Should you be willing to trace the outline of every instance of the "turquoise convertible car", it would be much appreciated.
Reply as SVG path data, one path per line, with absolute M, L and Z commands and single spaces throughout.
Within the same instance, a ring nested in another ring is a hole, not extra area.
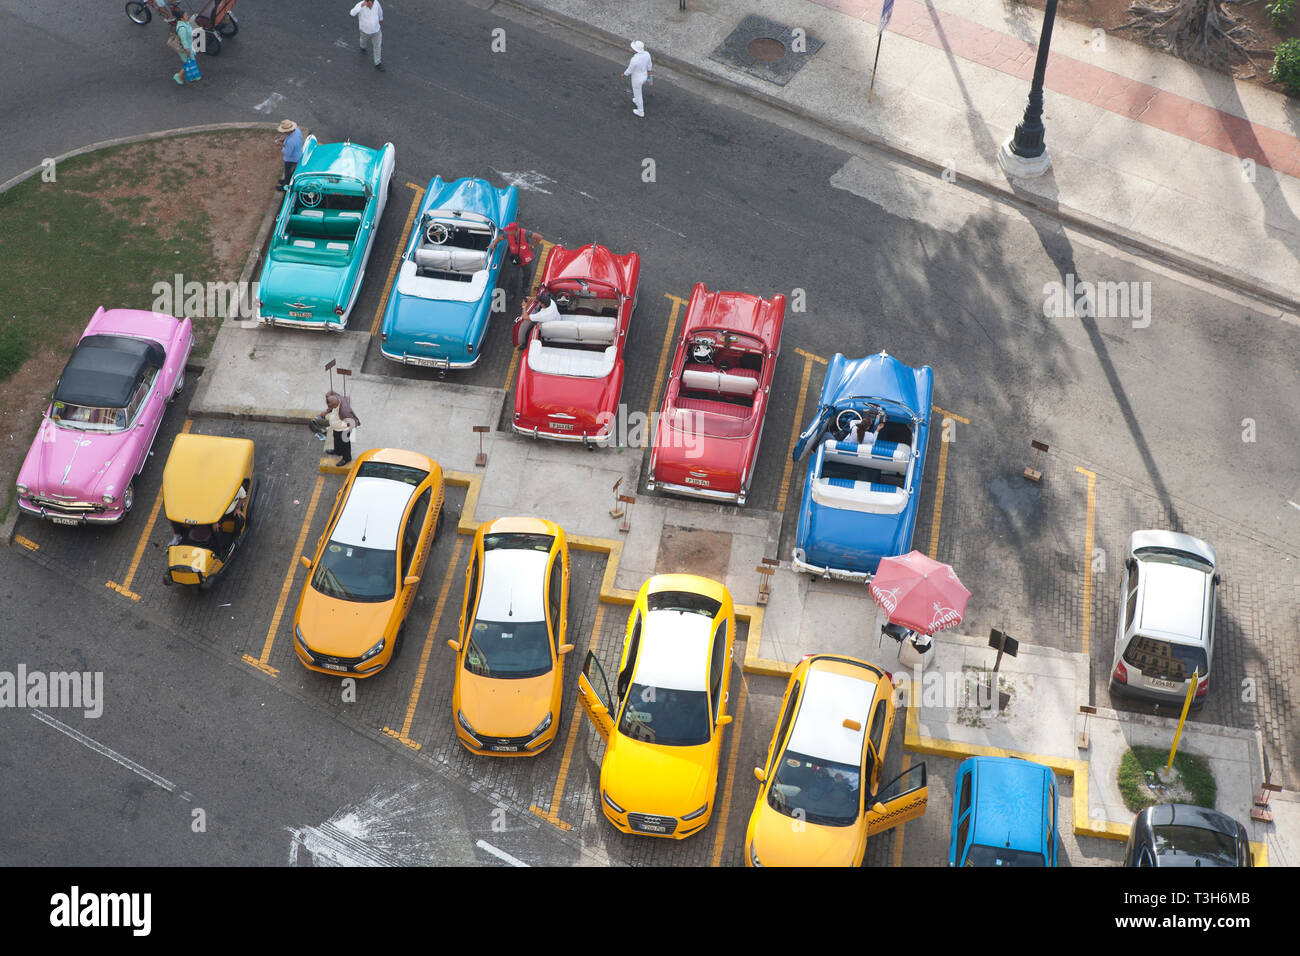
M 395 362 L 444 370 L 470 368 L 478 362 L 490 315 L 494 290 L 508 248 L 503 228 L 515 219 L 519 195 L 515 185 L 500 189 L 481 179 L 463 178 L 448 183 L 436 176 L 429 184 L 390 295 L 381 330 L 381 354 Z
M 256 319 L 263 324 L 343 331 L 358 296 L 370 251 L 386 204 L 396 155 L 391 142 L 378 150 L 351 143 L 319 144 L 314 136 L 309 136 L 277 220 L 259 283 Z

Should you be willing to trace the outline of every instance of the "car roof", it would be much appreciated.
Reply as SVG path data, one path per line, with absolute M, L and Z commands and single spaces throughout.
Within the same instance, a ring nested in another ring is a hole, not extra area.
M 650 611 L 645 616 L 635 674 L 636 683 L 647 686 L 690 691 L 704 691 L 706 687 L 714 619 L 701 613 L 667 609 Z
M 1178 565 L 1159 562 L 1144 562 L 1140 571 L 1143 595 L 1139 626 L 1143 634 L 1181 640 L 1190 643 L 1202 644 L 1203 624 L 1206 590 L 1209 585 L 1210 575 L 1202 571 Z
M 476 615 L 479 620 L 504 622 L 509 621 L 533 622 L 544 620 L 544 586 L 550 553 L 520 549 L 493 549 L 485 552 L 480 597 Z
M 1049 779 L 1050 769 L 1034 762 L 1012 758 L 972 757 L 973 767 L 974 842 L 983 845 L 1033 851 L 1042 851 L 1044 838 L 1044 791 Z
M 331 536 L 332 541 L 352 546 L 395 551 L 402 517 L 417 486 L 385 478 L 357 477 L 353 483 L 346 502 Z
M 53 400 L 74 405 L 110 408 L 123 408 L 130 399 L 138 382 L 149 368 L 160 368 L 165 362 L 165 353 L 161 345 L 154 341 L 117 334 L 94 334 L 81 338 L 58 380 Z
M 856 766 L 860 764 L 864 739 L 879 683 L 833 672 L 812 666 L 806 674 L 799 708 L 789 740 L 788 749 L 815 758 Z M 858 721 L 859 727 L 856 731 L 843 725 L 846 717 Z

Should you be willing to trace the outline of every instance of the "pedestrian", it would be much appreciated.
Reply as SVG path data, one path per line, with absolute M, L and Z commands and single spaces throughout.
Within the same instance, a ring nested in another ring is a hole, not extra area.
M 382 61 L 381 48 L 381 26 L 383 19 L 382 5 L 374 0 L 361 0 L 350 10 L 350 15 L 358 18 L 360 37 L 360 53 L 364 55 L 368 41 L 373 49 L 373 58 L 375 69 L 379 71 L 385 71 Z
M 517 222 L 512 222 L 503 229 L 507 243 L 509 260 L 513 267 L 510 286 L 520 296 L 528 286 L 534 256 L 527 230 Z
M 290 120 L 283 119 L 276 130 L 281 134 L 276 140 L 277 145 L 281 146 L 284 166 L 284 175 L 278 184 L 280 191 L 287 191 L 291 182 L 292 176 L 302 155 L 303 147 L 303 140 L 302 133 L 297 124 Z
M 201 77 L 193 49 L 193 26 L 194 14 L 176 16 L 174 23 L 174 30 L 167 44 L 178 54 L 182 62 L 182 70 L 172 76 L 177 85 L 198 81 Z
M 634 53 L 623 76 L 630 77 L 632 96 L 634 103 L 634 116 L 645 117 L 642 91 L 643 84 L 652 84 L 653 67 L 651 58 L 641 40 L 632 41 L 630 46 Z
M 351 441 L 354 429 L 361 424 L 352 407 L 349 397 L 332 390 L 326 393 L 327 408 L 324 414 L 333 437 L 333 453 L 340 456 L 339 465 L 347 464 L 352 461 L 351 448 Z

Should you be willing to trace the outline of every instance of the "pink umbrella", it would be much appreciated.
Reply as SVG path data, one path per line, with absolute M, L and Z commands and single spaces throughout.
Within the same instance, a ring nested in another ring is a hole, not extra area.
M 869 587 L 870 594 L 887 614 L 891 622 L 907 627 L 921 634 L 931 634 L 960 624 L 971 594 L 961 583 L 951 566 L 934 560 L 915 550 L 905 555 L 882 558 Z

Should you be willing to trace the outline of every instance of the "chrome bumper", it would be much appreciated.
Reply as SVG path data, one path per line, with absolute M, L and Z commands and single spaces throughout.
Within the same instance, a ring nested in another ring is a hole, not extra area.
M 824 578 L 867 584 L 872 580 L 873 575 L 866 572 L 858 572 L 812 565 L 804 561 L 804 551 L 799 548 L 794 548 L 792 554 L 792 567 L 797 572 L 804 572 L 816 574 Z

